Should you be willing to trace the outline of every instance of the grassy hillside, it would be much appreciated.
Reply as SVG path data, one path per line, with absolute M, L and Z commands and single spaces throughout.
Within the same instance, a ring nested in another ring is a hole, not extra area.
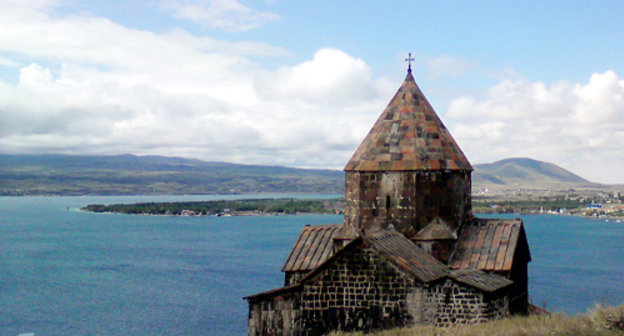
M 343 171 L 301 169 L 273 166 L 246 165 L 157 156 L 145 156 L 141 157 L 132 155 L 108 156 L 32 155 L 0 155 L 0 195 L 83 195 L 184 194 L 226 194 L 288 192 L 337 194 L 343 193 L 344 183 L 344 175 Z
M 113 156 L 31 155 L 10 155 L 0 154 L 0 195 L 96 195 L 211 194 L 278 193 L 307 193 L 342 194 L 344 190 L 344 172 L 336 170 L 322 170 L 300 169 L 276 166 L 248 165 L 205 161 L 172 157 L 123 155 Z M 477 164 L 473 173 L 473 190 L 490 189 L 498 187 L 512 189 L 517 187 L 541 189 L 548 188 L 560 190 L 585 186 L 600 187 L 558 166 L 548 163 L 525 158 L 517 159 L 507 159 L 487 164 Z
M 475 170 L 473 173 L 473 185 L 477 188 L 481 188 L 491 186 L 514 186 L 518 185 L 526 187 L 546 186 L 546 187 L 559 185 L 570 186 L 597 186 L 597 185 L 556 165 L 549 163 L 526 158 L 510 158 L 486 164 L 478 164 L 474 165 Z
M 469 336 L 495 335 L 504 336 L 579 335 L 612 336 L 624 334 L 624 325 L 619 328 L 612 321 L 617 321 L 624 324 L 624 305 L 617 307 L 604 307 L 598 306 L 586 314 L 575 316 L 570 316 L 562 314 L 533 315 L 526 317 L 516 317 L 474 325 L 463 325 L 447 328 L 425 327 L 418 327 L 406 329 L 396 329 L 368 334 L 358 333 L 344 333 L 340 332 L 329 334 L 333 336 L 359 336 L 363 335 L 378 336 L 433 336 L 446 335 Z

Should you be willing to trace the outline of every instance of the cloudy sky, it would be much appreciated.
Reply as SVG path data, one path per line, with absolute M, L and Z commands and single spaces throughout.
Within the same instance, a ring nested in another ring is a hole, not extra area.
M 164 155 L 233 162 L 341 169 L 406 76 L 406 53 L 414 53 L 413 72 L 417 82 L 472 163 L 484 163 L 510 157 L 528 157 L 555 163 L 593 181 L 624 184 L 624 3 L 620 1 L 514 2 L 470 1 L 410 2 L 401 1 L 169 0 L 82 1 L 76 0 L 0 0 L 0 153 L 35 153 Z

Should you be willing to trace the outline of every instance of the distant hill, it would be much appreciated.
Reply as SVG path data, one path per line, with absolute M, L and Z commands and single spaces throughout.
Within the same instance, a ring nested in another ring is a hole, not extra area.
M 536 187 L 540 186 L 545 187 L 561 185 L 570 186 L 598 186 L 598 184 L 593 183 L 554 164 L 527 158 L 510 158 L 486 164 L 477 164 L 473 166 L 475 170 L 472 175 L 472 179 L 474 188 L 478 188 L 490 186 L 515 186 Z
M 342 194 L 344 189 L 344 172 L 335 170 L 299 169 L 275 166 L 247 165 L 160 156 L 142 156 L 128 155 L 106 156 L 46 155 L 12 155 L 0 154 L 0 195 L 92 195 L 211 194 L 280 193 L 311 193 Z
M 107 156 L 45 155 L 12 155 L 0 154 L 0 195 L 107 195 L 208 194 L 292 193 L 344 194 L 344 171 L 301 169 L 276 166 L 248 165 L 159 156 L 141 156 L 129 155 Z M 599 186 L 553 164 L 526 158 L 513 158 L 486 164 L 477 164 L 472 175 L 473 190 L 500 187 L 548 188 L 555 187 Z

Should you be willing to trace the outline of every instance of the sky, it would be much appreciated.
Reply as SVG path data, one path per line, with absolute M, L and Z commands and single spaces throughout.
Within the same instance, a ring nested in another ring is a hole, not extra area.
M 105 155 L 127 154 L 173 156 L 240 163 L 342 169 L 405 78 L 408 52 L 415 57 L 411 67 L 417 83 L 472 164 L 485 163 L 512 157 L 526 157 L 554 163 L 594 182 L 624 184 L 624 20 L 624 1 L 426 1 L 157 0 L 93 1 L 63 0 L 0 0 L 0 154 L 46 153 Z

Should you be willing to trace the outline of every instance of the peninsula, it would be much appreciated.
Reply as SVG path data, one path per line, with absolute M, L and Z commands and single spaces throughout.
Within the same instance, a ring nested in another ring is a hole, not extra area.
M 187 216 L 224 216 L 257 215 L 299 214 L 308 213 L 341 214 L 344 209 L 344 199 L 320 199 L 316 200 L 285 198 L 279 199 L 250 199 L 183 202 L 154 202 L 127 204 L 118 204 L 108 205 L 92 204 L 80 209 L 91 212 L 154 215 Z

